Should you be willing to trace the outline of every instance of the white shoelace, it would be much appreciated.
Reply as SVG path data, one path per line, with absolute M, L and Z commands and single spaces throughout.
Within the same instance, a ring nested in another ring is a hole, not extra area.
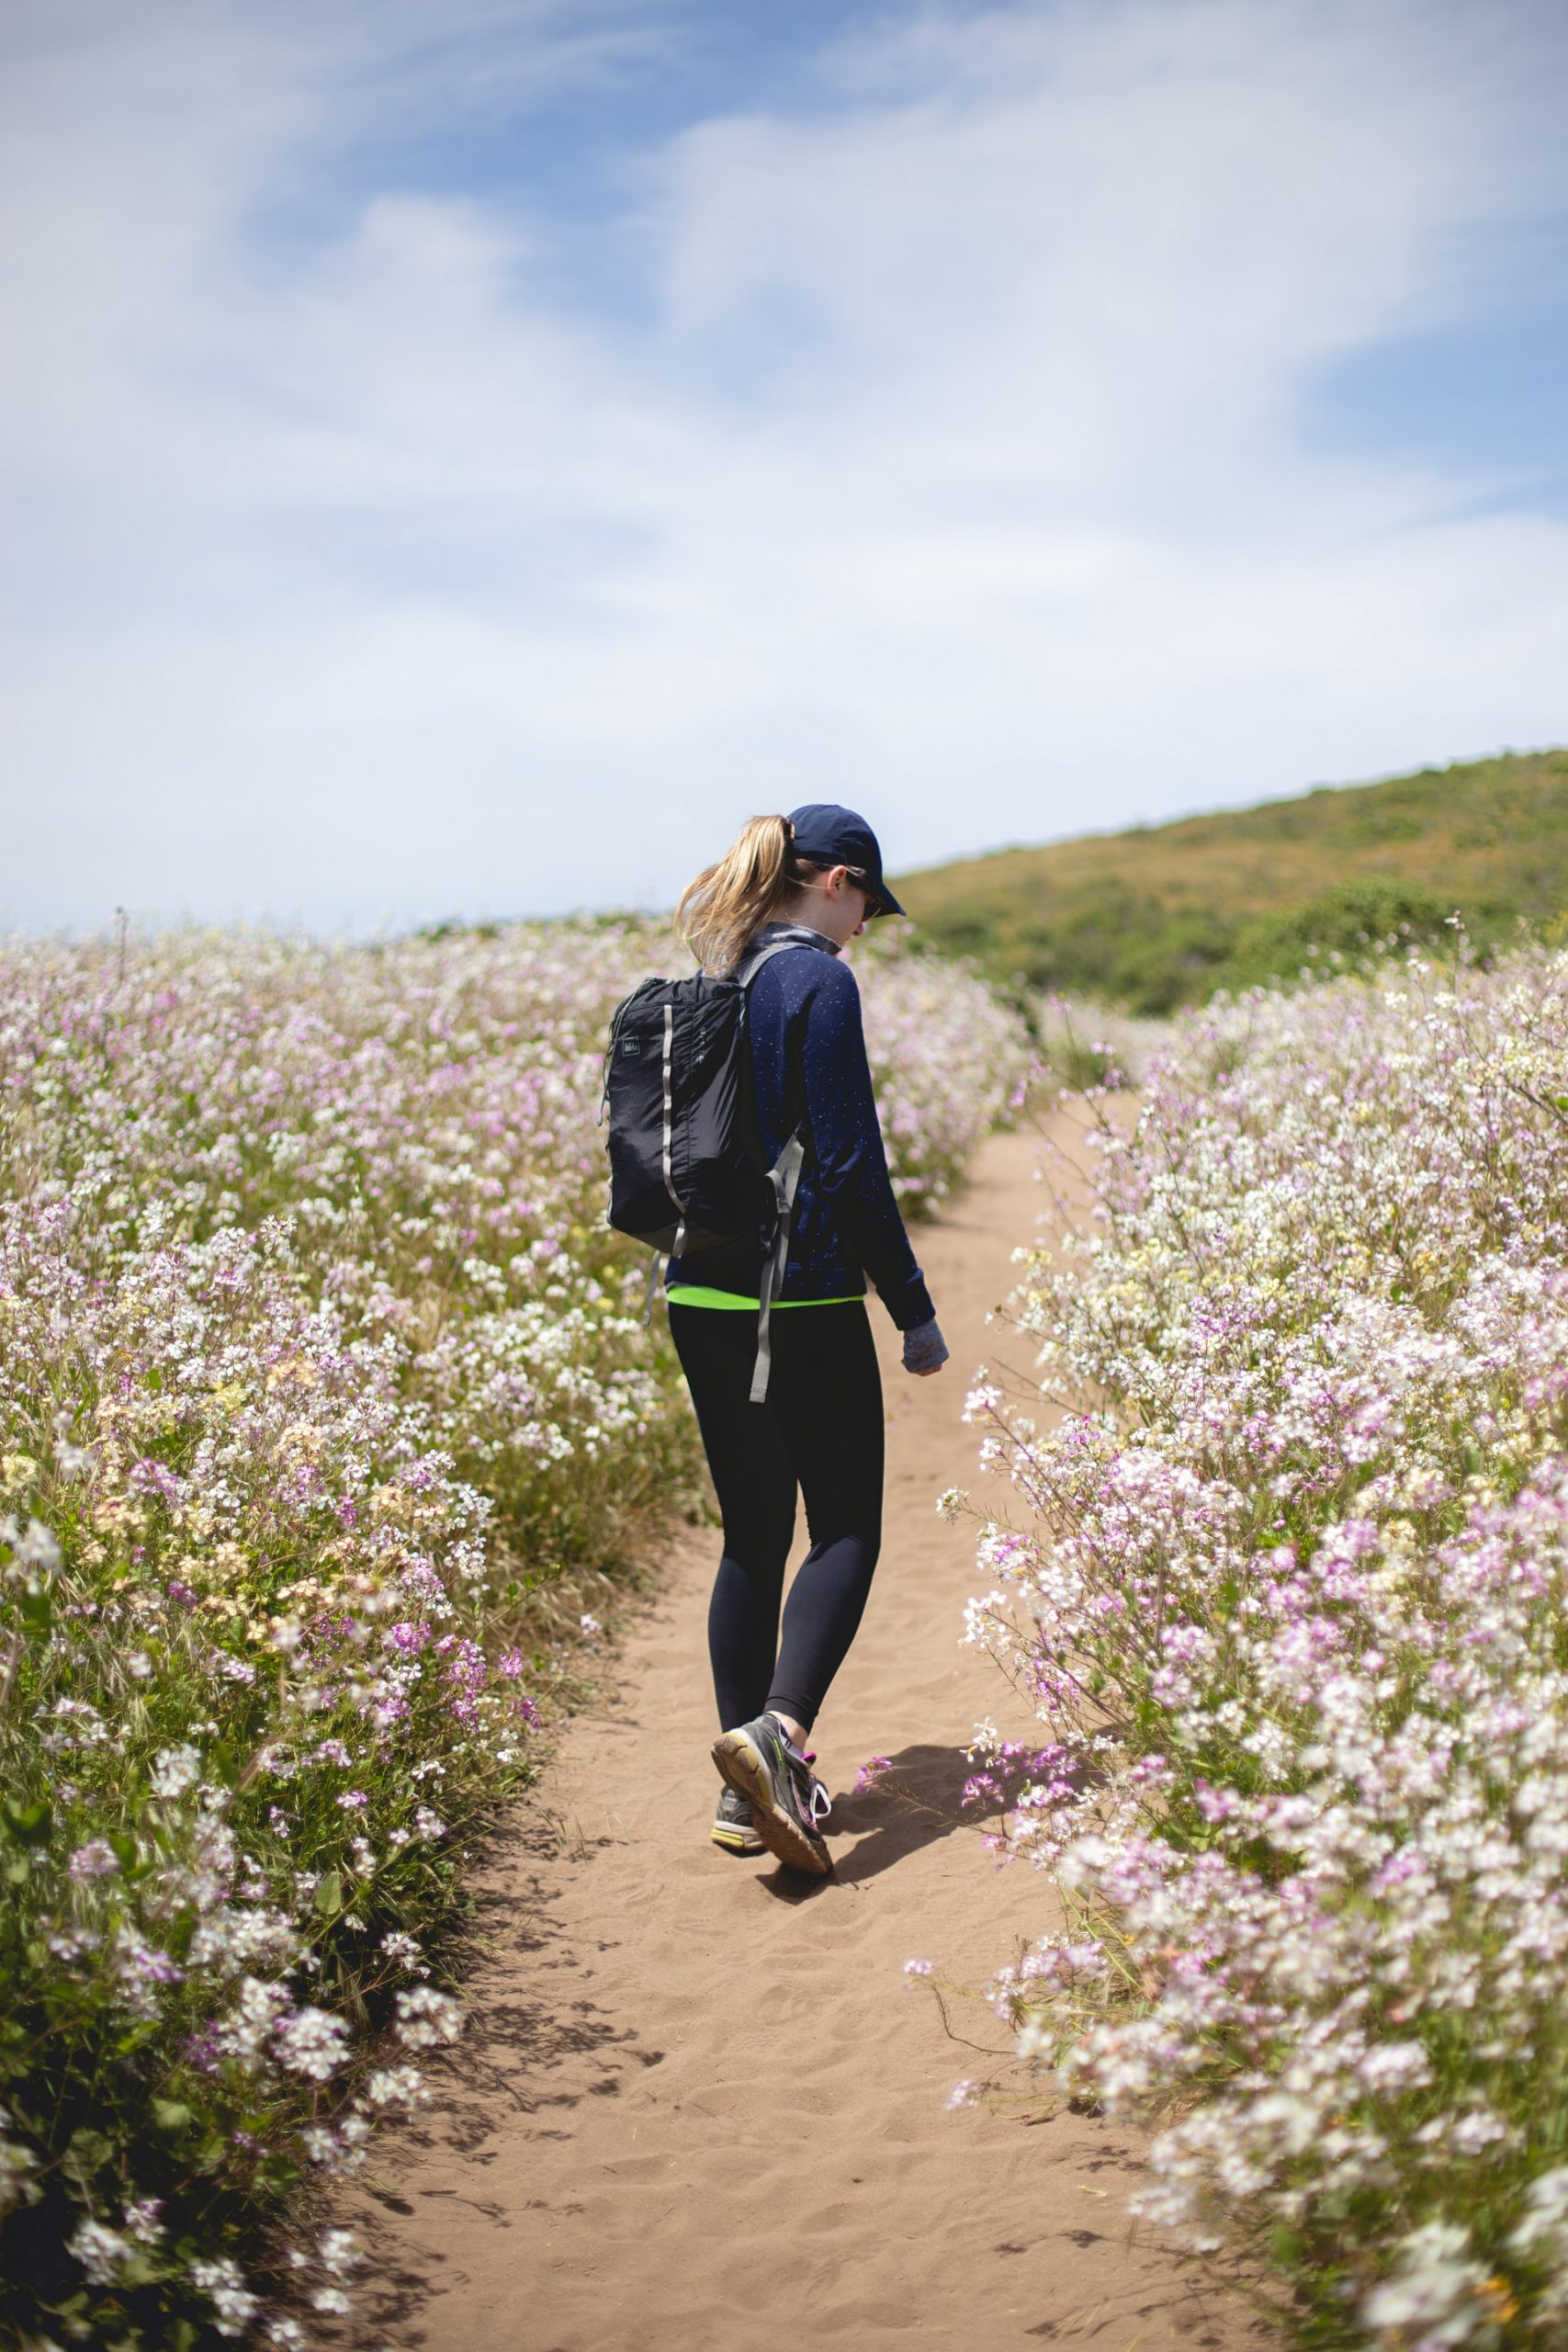
M 807 1770 L 810 1814 L 814 1825 L 825 1819 L 831 1810 L 831 1796 L 823 1783 L 809 1772 L 809 1766 L 816 1761 L 816 1751 L 800 1750 L 786 1743 L 790 1755 L 800 1761 Z

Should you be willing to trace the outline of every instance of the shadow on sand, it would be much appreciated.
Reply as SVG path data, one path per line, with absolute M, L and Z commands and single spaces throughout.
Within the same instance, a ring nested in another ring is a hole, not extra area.
M 915 1744 L 891 1758 L 888 1770 L 867 1789 L 836 1796 L 824 1832 L 833 1854 L 833 1877 L 814 1881 L 781 1866 L 759 1881 L 770 1894 L 789 1904 L 808 1900 L 833 1885 L 855 1884 L 872 1879 L 907 1857 L 957 1831 L 976 1829 L 1002 1809 L 993 1797 L 966 1806 L 963 1792 L 976 1768 L 961 1748 Z

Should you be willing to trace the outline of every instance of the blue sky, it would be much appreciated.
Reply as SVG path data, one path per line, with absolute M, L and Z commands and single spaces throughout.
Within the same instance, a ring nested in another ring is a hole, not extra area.
M 1568 736 L 1568 16 L 1551 0 L 1020 0 L 995 6 L 806 0 L 13 0 L 0 25 L 0 293 L 11 325 L 0 377 L 0 702 L 6 841 L 0 917 L 30 929 L 139 915 L 305 922 L 323 929 L 668 899 L 752 810 L 834 797 L 864 808 L 896 867 Z

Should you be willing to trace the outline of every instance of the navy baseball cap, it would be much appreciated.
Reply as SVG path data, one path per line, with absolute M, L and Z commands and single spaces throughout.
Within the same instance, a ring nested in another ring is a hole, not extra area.
M 792 845 L 796 855 L 819 868 L 843 865 L 874 902 L 868 911 L 874 916 L 907 913 L 883 881 L 881 851 L 874 833 L 863 819 L 852 809 L 834 804 L 807 804 L 790 812 L 787 821 L 792 830 Z

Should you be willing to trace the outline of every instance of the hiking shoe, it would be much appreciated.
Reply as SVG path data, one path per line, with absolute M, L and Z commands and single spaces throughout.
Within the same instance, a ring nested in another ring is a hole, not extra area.
M 759 1854 L 766 1849 L 755 1825 L 754 1808 L 749 1800 L 742 1797 L 727 1783 L 721 1794 L 711 1833 L 712 1842 L 728 1851 L 743 1855 Z
M 830 1855 L 816 1824 L 829 1810 L 828 1792 L 810 1774 L 808 1757 L 791 1746 L 782 1724 L 767 1713 L 720 1736 L 712 1748 L 713 1759 L 730 1790 L 751 1805 L 755 1828 L 764 1844 L 783 1863 L 818 1877 L 831 1871 Z

